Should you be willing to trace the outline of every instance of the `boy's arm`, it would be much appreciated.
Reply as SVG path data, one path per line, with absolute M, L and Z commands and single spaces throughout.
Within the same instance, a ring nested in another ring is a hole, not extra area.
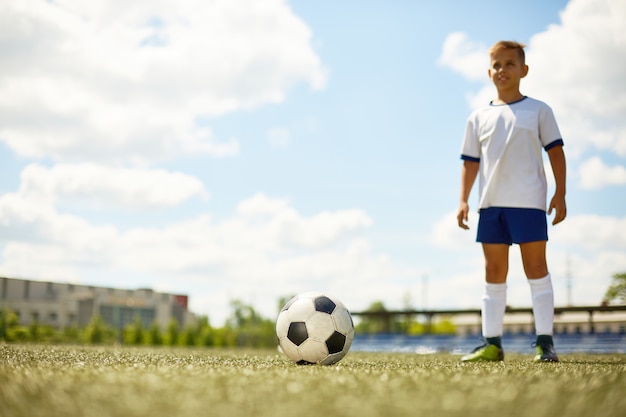
M 548 214 L 552 214 L 552 210 L 555 210 L 555 216 L 552 223 L 554 226 L 564 220 L 567 214 L 566 201 L 565 203 L 566 185 L 566 161 L 562 146 L 554 146 L 547 151 L 554 176 L 556 187 L 554 195 L 551 200 L 548 211 Z
M 464 160 L 461 173 L 461 188 L 459 209 L 457 215 L 458 226 L 465 230 L 470 229 L 467 224 L 469 211 L 468 199 L 479 170 L 479 162 Z

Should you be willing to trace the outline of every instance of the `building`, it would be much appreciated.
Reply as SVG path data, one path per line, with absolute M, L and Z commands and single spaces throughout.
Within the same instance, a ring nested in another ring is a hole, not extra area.
M 184 295 L 154 292 L 150 289 L 140 289 L 130 290 L 52 282 L 35 281 L 0 277 L 0 309 L 7 309 L 17 313 L 21 325 L 28 325 L 34 322 L 56 328 L 62 328 L 74 326 L 84 327 L 98 314 L 108 325 L 120 329 L 139 317 L 146 328 L 155 322 L 164 330 L 172 319 L 176 320 L 181 328 L 193 322 L 195 317 L 188 309 L 188 296 Z

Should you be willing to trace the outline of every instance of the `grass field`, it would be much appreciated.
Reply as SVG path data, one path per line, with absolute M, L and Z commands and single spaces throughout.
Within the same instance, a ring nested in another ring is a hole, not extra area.
M 335 366 L 297 366 L 275 351 L 151 349 L 0 345 L 0 417 L 73 417 L 127 417 L 222 416 L 226 417 L 333 416 L 383 417 L 402 416 L 488 416 L 511 417 L 517 416 L 622 417 L 626 415 L 626 355 L 562 355 L 562 362 L 554 364 L 533 364 L 529 355 L 509 355 L 505 363 L 461 364 L 458 356 L 370 353 L 352 352 Z

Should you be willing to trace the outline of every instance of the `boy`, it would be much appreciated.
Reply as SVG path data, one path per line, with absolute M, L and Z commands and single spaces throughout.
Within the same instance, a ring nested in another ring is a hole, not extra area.
M 524 270 L 530 287 L 537 339 L 535 361 L 558 362 L 553 340 L 554 301 L 552 284 L 546 261 L 547 223 L 546 208 L 547 184 L 542 159 L 542 148 L 547 152 L 556 183 L 555 193 L 549 204 L 547 215 L 555 211 L 554 226 L 566 218 L 565 188 L 566 166 L 562 139 L 552 111 L 545 103 L 520 94 L 520 81 L 528 74 L 528 67 L 525 63 L 524 44 L 510 41 L 499 41 L 489 49 L 490 63 L 488 74 L 497 89 L 497 98 L 486 107 L 474 111 L 468 119 L 462 149 L 463 160 L 460 201 L 457 219 L 459 227 L 466 230 L 469 210 L 468 199 L 475 180 L 479 175 L 479 215 L 477 241 L 481 242 L 485 261 L 485 288 L 482 303 L 482 332 L 486 342 L 464 357 L 462 361 L 502 361 L 504 357 L 501 340 L 506 303 L 506 282 L 508 270 L 509 247 L 514 243 L 519 244 Z

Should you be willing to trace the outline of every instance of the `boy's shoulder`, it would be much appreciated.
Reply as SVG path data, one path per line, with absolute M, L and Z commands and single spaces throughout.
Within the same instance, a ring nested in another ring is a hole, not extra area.
M 517 108 L 513 107 L 513 112 L 522 111 L 536 113 L 540 119 L 554 117 L 554 113 L 552 109 L 546 102 L 536 99 L 530 97 L 526 97 L 525 99 L 519 102 L 519 106 Z
M 531 97 L 525 96 L 524 99 L 520 100 L 518 103 L 522 106 L 538 108 L 550 108 L 550 106 L 545 102 Z

